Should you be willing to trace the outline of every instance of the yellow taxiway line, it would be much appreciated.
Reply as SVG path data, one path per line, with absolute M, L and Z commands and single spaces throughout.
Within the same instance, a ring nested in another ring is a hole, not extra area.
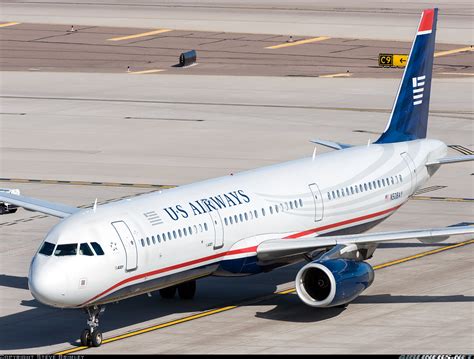
M 135 71 L 132 71 L 128 73 L 130 74 L 145 74 L 156 73 L 166 71 L 162 69 L 150 69 L 152 70 Z
M 172 31 L 171 29 L 160 29 L 152 31 L 137 34 L 126 36 L 111 38 L 107 40 L 109 41 L 120 41 L 125 40 L 132 39 L 149 36 L 155 35 Z
M 7 27 L 17 25 L 21 23 L 17 22 L 10 22 L 8 23 L 4 23 L 0 24 L 0 28 L 3 27 Z
M 104 344 L 150 332 L 186 322 L 231 310 L 239 307 L 242 305 L 232 305 L 214 309 L 197 314 L 192 315 L 146 328 L 134 331 L 106 339 L 102 340 Z M 411 256 L 374 266 L 373 269 L 376 270 L 392 266 L 409 261 L 421 258 L 448 250 L 460 247 L 474 243 L 474 239 L 424 252 Z M 87 349 L 90 347 L 83 346 L 79 346 L 55 353 L 54 355 L 66 355 Z M 284 295 L 293 293 L 297 290 L 294 288 L 290 288 L 274 293 L 274 295 Z M 251 302 L 259 302 L 270 296 L 265 296 L 267 297 L 257 299 Z
M 450 50 L 438 52 L 434 54 L 434 57 L 439 57 L 454 54 L 463 52 L 467 52 L 474 51 L 474 47 L 470 46 L 467 47 Z
M 337 74 L 333 74 L 321 75 L 318 77 L 322 78 L 330 78 L 347 77 L 351 77 L 352 75 L 352 73 L 335 73 Z
M 287 47 L 300 45 L 317 42 L 322 41 L 329 39 L 330 39 L 330 37 L 322 36 L 320 37 L 312 38 L 308 39 L 291 42 L 289 42 L 277 45 L 266 47 L 266 49 L 278 49 Z

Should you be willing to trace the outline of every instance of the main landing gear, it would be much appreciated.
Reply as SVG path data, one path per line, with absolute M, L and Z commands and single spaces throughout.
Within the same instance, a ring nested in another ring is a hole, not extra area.
M 102 333 L 98 330 L 99 324 L 99 315 L 105 311 L 105 307 L 101 306 L 95 306 L 86 308 L 85 309 L 89 317 L 87 324 L 89 327 L 88 329 L 84 329 L 81 334 L 81 345 L 86 346 L 99 347 L 102 343 Z
M 191 281 L 187 282 L 174 286 L 164 288 L 159 291 L 162 298 L 169 299 L 174 298 L 177 290 L 180 299 L 193 299 L 196 291 L 196 280 Z

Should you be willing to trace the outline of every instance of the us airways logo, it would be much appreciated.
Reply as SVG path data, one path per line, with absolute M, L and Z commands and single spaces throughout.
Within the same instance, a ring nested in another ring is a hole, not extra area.
M 201 214 L 219 210 L 220 209 L 239 205 L 250 202 L 250 198 L 242 189 L 234 191 L 194 201 L 190 201 L 187 205 L 182 205 L 180 204 L 162 209 L 169 215 L 169 217 L 175 221 L 179 220 L 179 218 L 188 218 L 191 214 L 195 216 Z
M 418 105 L 422 104 L 423 95 L 425 82 L 425 76 L 423 75 L 424 76 L 414 77 L 412 78 L 413 90 L 413 105 Z

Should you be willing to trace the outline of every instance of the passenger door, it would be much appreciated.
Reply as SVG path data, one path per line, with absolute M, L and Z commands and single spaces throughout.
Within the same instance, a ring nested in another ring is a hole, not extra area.
M 410 176 L 410 184 L 411 182 L 410 191 L 410 195 L 413 194 L 416 189 L 417 178 L 416 173 L 416 169 L 415 165 L 413 161 L 407 152 L 404 152 L 400 154 L 406 165 L 409 170 Z
M 112 225 L 116 231 L 124 247 L 126 255 L 126 271 L 131 271 L 137 269 L 138 258 L 138 254 L 136 242 L 127 224 L 123 221 L 112 222 Z

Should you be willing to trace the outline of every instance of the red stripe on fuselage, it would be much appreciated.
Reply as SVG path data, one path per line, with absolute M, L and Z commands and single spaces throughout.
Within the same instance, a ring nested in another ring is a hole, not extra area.
M 121 281 L 106 290 L 80 305 L 81 307 L 90 302 L 98 298 L 123 285 L 142 278 L 155 275 L 193 265 L 229 255 L 256 252 L 258 246 L 253 246 L 251 247 L 243 248 L 220 253 L 189 261 L 171 266 L 134 276 Z M 301 232 L 285 237 L 283 239 L 292 239 L 297 238 L 317 232 L 361 221 L 383 215 L 398 209 L 402 204 L 398 205 L 398 206 L 371 214 L 355 218 L 316 228 Z

